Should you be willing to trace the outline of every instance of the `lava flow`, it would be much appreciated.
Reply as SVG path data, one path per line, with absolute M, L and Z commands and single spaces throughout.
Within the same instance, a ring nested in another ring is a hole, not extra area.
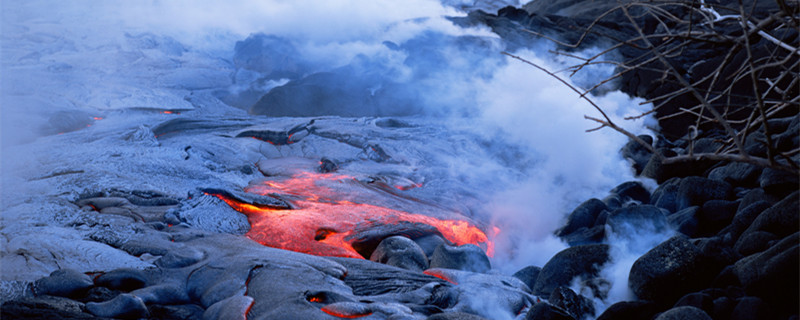
M 352 177 L 340 174 L 303 172 L 282 180 L 271 180 L 249 186 L 245 191 L 251 193 L 277 196 L 291 203 L 292 209 L 265 208 L 240 202 L 234 199 L 221 195 L 215 195 L 236 210 L 247 215 L 252 229 L 245 235 L 266 246 L 323 256 L 335 256 L 364 258 L 353 246 L 364 234 L 373 235 L 369 232 L 388 226 L 435 231 L 454 244 L 459 245 L 471 243 L 479 246 L 485 250 L 489 256 L 493 255 L 493 244 L 482 230 L 466 220 L 451 220 L 435 218 L 427 215 L 398 210 L 375 204 L 368 204 L 366 197 L 375 196 L 375 191 Z M 398 197 L 389 192 L 379 196 L 389 197 L 390 202 L 399 203 L 407 199 Z

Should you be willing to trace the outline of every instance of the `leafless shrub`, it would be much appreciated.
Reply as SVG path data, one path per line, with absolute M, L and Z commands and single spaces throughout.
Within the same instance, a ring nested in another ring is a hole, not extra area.
M 756 17 L 739 1 L 738 8 L 711 6 L 702 1 L 666 1 L 621 3 L 594 19 L 576 43 L 564 43 L 534 31 L 526 31 L 549 39 L 566 48 L 578 48 L 589 34 L 606 36 L 595 26 L 610 15 L 624 18 L 633 30 L 631 39 L 611 39 L 613 44 L 604 51 L 589 57 L 579 57 L 565 50 L 557 52 L 577 59 L 581 62 L 569 68 L 572 72 L 570 76 L 589 65 L 603 63 L 615 63 L 617 72 L 609 78 L 597 82 L 593 87 L 582 89 L 572 86 L 559 75 L 522 58 L 506 52 L 504 54 L 533 66 L 564 83 L 595 107 L 602 117 L 584 116 L 600 126 L 587 131 L 592 131 L 607 127 L 617 131 L 642 144 L 665 164 L 702 160 L 743 162 L 800 175 L 800 166 L 792 159 L 800 154 L 800 148 L 796 145 L 779 148 L 774 141 L 771 121 L 788 115 L 797 117 L 800 106 L 800 49 L 797 41 L 786 43 L 772 33 L 781 30 L 800 30 L 800 4 L 778 0 L 778 10 L 766 16 Z M 599 106 L 588 97 L 589 92 L 634 70 L 644 70 L 658 74 L 662 83 L 672 83 L 675 89 L 650 99 L 644 103 L 653 103 L 653 109 L 633 119 L 650 114 L 656 114 L 660 122 L 676 117 L 688 118 L 684 130 L 688 143 L 685 152 L 666 158 L 650 145 L 614 123 Z M 709 72 L 689 77 L 676 60 L 699 45 L 724 47 L 726 51 L 719 64 Z M 698 128 L 722 130 L 721 145 L 715 152 L 695 152 L 694 147 Z M 611 51 L 626 47 L 641 53 L 622 62 L 601 61 L 601 56 Z M 746 137 L 756 132 L 762 132 L 766 154 L 751 154 L 745 146 Z M 643 18 L 656 22 L 657 26 L 647 33 L 642 25 Z M 694 105 L 680 105 L 679 101 L 693 101 Z M 758 53 L 754 52 L 756 43 L 761 43 Z M 676 110 L 663 110 L 667 105 L 674 109 L 678 105 Z

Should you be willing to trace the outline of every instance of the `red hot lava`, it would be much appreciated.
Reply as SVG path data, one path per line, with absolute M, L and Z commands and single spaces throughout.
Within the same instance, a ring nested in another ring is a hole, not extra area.
M 286 179 L 265 181 L 246 188 L 246 192 L 264 195 L 278 195 L 292 204 L 293 209 L 281 209 L 265 208 L 243 203 L 220 195 L 216 195 L 234 209 L 247 215 L 252 229 L 245 235 L 266 246 L 323 256 L 335 256 L 363 258 L 354 248 L 355 237 L 350 237 L 362 231 L 367 231 L 377 226 L 410 223 L 424 224 L 435 228 L 448 240 L 458 245 L 471 243 L 480 246 L 492 257 L 494 245 L 483 231 L 466 220 L 448 220 L 389 208 L 384 206 L 365 203 L 363 193 L 369 193 L 366 187 L 352 177 L 340 174 L 303 172 Z M 386 193 L 386 197 L 397 197 L 390 193 Z

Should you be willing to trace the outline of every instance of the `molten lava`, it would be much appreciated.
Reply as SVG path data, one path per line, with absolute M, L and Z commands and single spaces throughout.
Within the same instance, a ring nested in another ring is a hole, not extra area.
M 264 195 L 273 195 L 291 203 L 293 209 L 278 209 L 261 207 L 241 202 L 222 195 L 215 195 L 236 210 L 247 215 L 252 229 L 245 235 L 266 246 L 323 256 L 335 256 L 363 258 L 353 246 L 359 234 L 385 225 L 422 224 L 433 227 L 445 238 L 456 245 L 475 244 L 486 250 L 488 255 L 493 255 L 493 244 L 484 232 L 464 218 L 452 220 L 435 218 L 427 215 L 394 209 L 378 204 L 370 204 L 363 194 L 373 195 L 374 191 L 352 177 L 340 174 L 303 172 L 282 180 L 270 180 L 255 184 L 245 189 L 246 192 Z M 383 195 L 389 197 L 397 197 L 393 194 L 388 192 Z
M 372 314 L 372 312 L 366 310 L 358 312 L 353 310 L 347 310 L 340 308 L 335 304 L 333 305 L 329 305 L 322 308 L 321 307 L 321 311 L 333 316 L 341 318 L 350 319 L 358 318 L 368 316 Z
M 450 277 L 450 276 L 446 274 L 440 270 L 436 269 L 430 269 L 423 271 L 423 273 L 443 280 L 455 285 L 458 285 L 458 282 Z

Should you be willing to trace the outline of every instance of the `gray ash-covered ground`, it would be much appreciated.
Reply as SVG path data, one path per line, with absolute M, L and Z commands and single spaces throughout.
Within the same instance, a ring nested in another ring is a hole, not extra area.
M 497 1 L 420 1 L 410 8 L 387 1 L 367 15 L 349 16 L 354 7 L 305 6 L 303 11 L 272 11 L 252 5 L 253 17 L 232 6 L 206 17 L 179 5 L 121 7 L 81 3 L 46 10 L 48 4 L 35 2 L 2 6 L 2 212 L 0 228 L 0 317 L 63 319 L 117 318 L 190 319 L 797 319 L 798 310 L 798 176 L 743 163 L 705 162 L 664 166 L 645 149 L 608 130 L 586 134 L 583 116 L 594 111 L 556 81 L 498 54 L 502 50 L 515 52 L 555 69 L 566 66 L 545 52 L 555 47 L 517 28 L 526 27 L 574 39 L 570 26 L 601 9 L 592 6 L 578 10 L 570 0 L 553 7 L 532 3 L 524 11 Z M 800 124 L 796 113 L 772 120 L 773 140 L 781 150 L 797 149 Z M 642 113 L 638 101 L 612 90 L 595 99 L 607 107 L 615 120 Z M 643 118 L 627 127 L 662 150 L 684 151 L 690 142 L 647 131 Z M 574 80 L 582 86 L 614 70 L 589 68 Z M 259 234 L 259 215 L 275 211 L 281 223 Z M 437 221 L 461 221 L 473 229 L 442 230 Z M 316 255 L 263 246 L 299 237 L 303 239 L 279 246 Z M 453 234 L 485 235 L 462 245 Z M 748 151 L 761 152 L 759 138 L 748 139 Z M 85 24 L 88 6 L 100 17 Z M 301 220 L 286 217 L 308 211 L 315 214 Z M 234 11 L 242 21 L 217 19 Z M 656 94 L 648 84 L 640 84 L 645 96 Z M 712 131 L 703 141 L 712 148 L 715 142 Z M 622 89 L 635 93 L 636 85 L 625 82 Z M 308 210 L 309 202 L 326 210 Z M 325 249 L 339 257 L 318 255 Z

